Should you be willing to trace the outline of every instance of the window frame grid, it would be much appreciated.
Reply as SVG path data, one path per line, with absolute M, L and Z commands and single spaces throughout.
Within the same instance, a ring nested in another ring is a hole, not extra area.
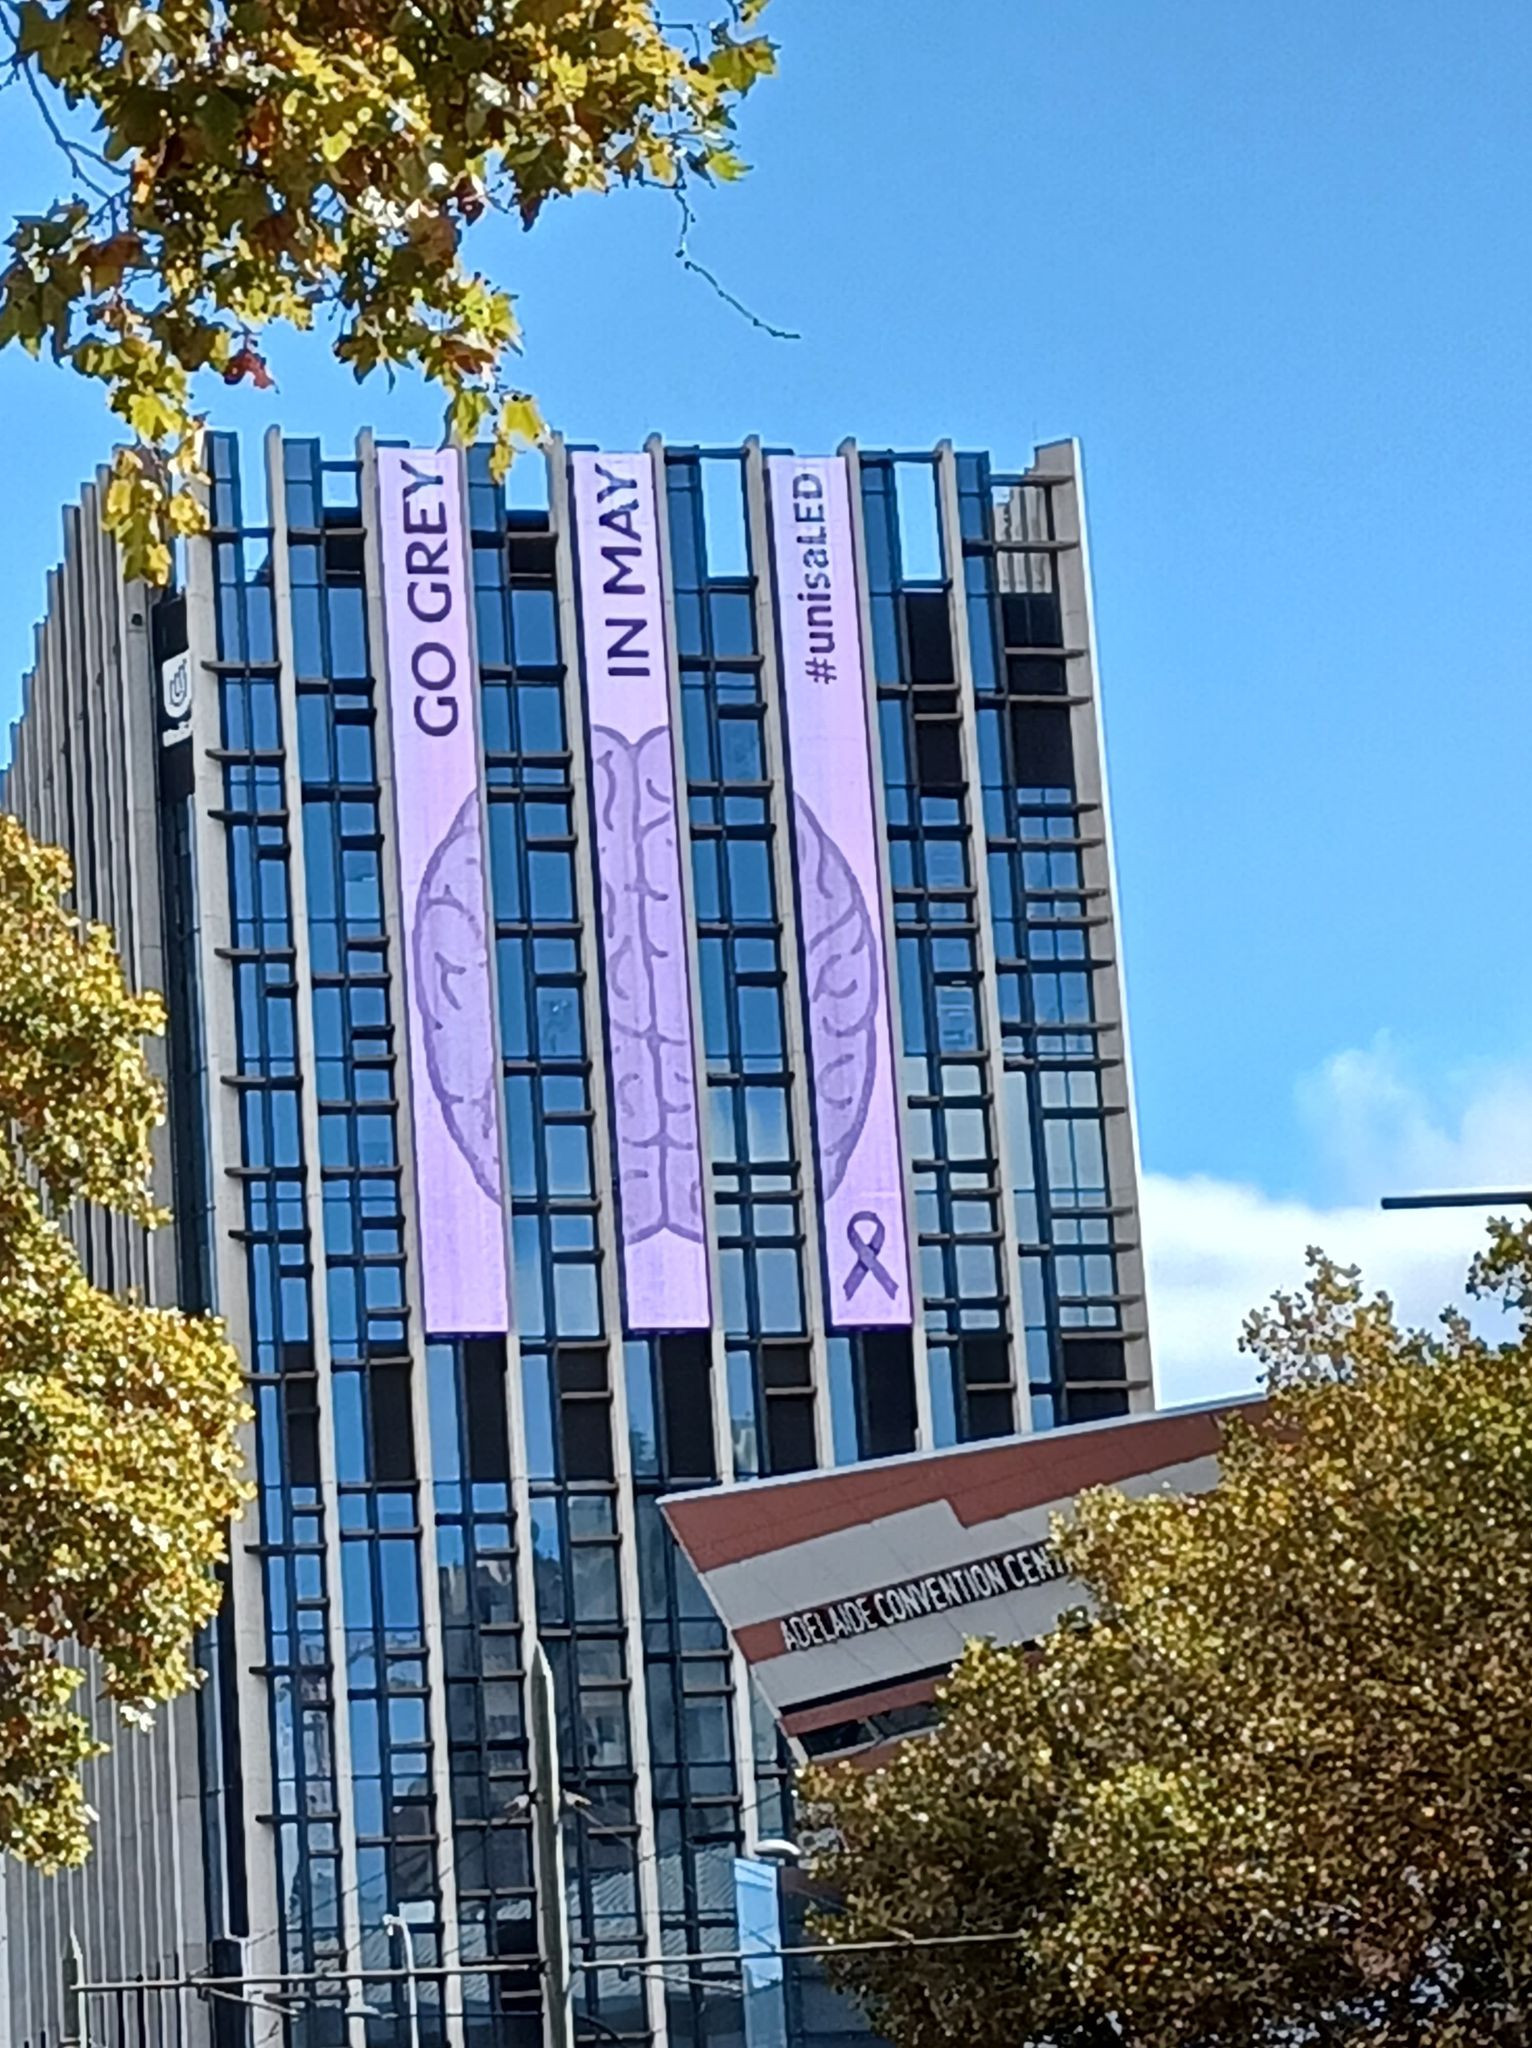
M 501 1067 L 512 1168 L 511 1204 L 523 1407 L 529 1449 L 527 1483 L 538 1634 L 551 1664 L 559 1709 L 562 1776 L 570 1795 L 563 1818 L 572 1955 L 593 1964 L 645 1948 L 629 1620 L 623 1592 L 621 1490 L 615 1454 L 611 1334 L 605 1304 L 593 1058 L 586 1018 L 588 938 L 579 919 L 575 747 L 558 601 L 557 548 L 550 515 L 507 508 L 476 449 L 469 459 L 473 583 L 479 630 L 479 686 L 490 838 L 491 898 L 500 998 Z M 649 2041 L 644 2000 L 607 1972 L 580 1969 L 576 2040 Z M 616 1708 L 623 1761 L 603 1765 L 578 1756 L 571 1738 L 586 1716 Z M 582 1183 L 573 1191 L 555 1189 L 549 1179 L 549 1133 L 583 1132 Z M 608 1554 L 609 1612 L 582 1614 L 581 1557 Z M 539 906 L 530 863 L 536 851 L 557 855 L 565 877 L 556 907 Z M 580 1298 L 593 1312 L 570 1327 L 559 1327 L 559 1273 L 583 1270 Z M 541 1045 L 541 996 L 561 1002 L 571 1050 Z M 516 600 L 526 592 L 540 601 L 523 609 L 552 640 L 523 660 Z M 622 1909 L 606 1912 L 597 1865 L 603 1855 L 614 1856 Z M 565 810 L 564 830 L 545 835 L 528 830 L 532 808 L 556 805 Z M 640 2022 L 618 2031 L 602 2017 L 603 2009 Z M 558 1107 L 548 1082 L 562 1083 L 572 1100 Z M 577 1522 L 605 1517 L 605 1532 L 580 1531 Z M 542 1309 L 528 1328 L 529 1295 L 534 1288 Z M 570 1226 L 566 1245 L 556 1242 L 560 1223 Z M 557 745 L 549 721 L 557 703 Z M 593 1459 L 601 1474 L 581 1478 Z M 522 1122 L 531 1142 L 517 1144 Z
M 274 648 L 275 613 L 269 585 L 271 530 L 241 526 L 238 446 L 232 435 L 211 436 L 214 524 L 211 535 L 218 633 L 221 809 L 232 948 L 227 950 L 239 1067 L 242 1224 L 233 1234 L 243 1249 L 251 1334 L 248 1380 L 254 1397 L 264 1644 L 274 1811 L 256 1817 L 273 1828 L 278 1872 L 279 1940 L 285 1966 L 315 1969 L 346 1962 L 334 1668 L 330 1644 L 329 1548 L 317 1470 L 311 1484 L 297 1484 L 292 1473 L 295 1383 L 317 1391 L 312 1304 L 313 1258 L 304 1192 L 306 1170 L 295 1045 L 279 1056 L 271 1052 L 268 970 L 274 966 L 296 1001 L 289 823 L 281 765 L 285 760 Z M 253 608 L 269 621 L 271 661 L 250 662 L 248 619 Z M 253 606 L 244 585 L 252 557 L 265 544 L 265 597 Z M 270 715 L 267 747 L 251 747 L 253 689 Z M 333 2024 L 333 2007 L 315 2012 L 316 2037 Z
M 495 1925 L 524 1923 L 530 1937 L 526 1983 L 504 1973 L 462 1979 L 467 2048 L 542 2048 L 543 2008 L 530 1737 L 527 1723 L 526 1622 L 517 1566 L 521 1532 L 510 1475 L 508 1424 L 500 1433 L 506 1476 L 498 1481 L 476 1478 L 473 1469 L 484 1448 L 475 1442 L 468 1382 L 470 1340 L 452 1339 L 427 1344 L 427 1371 L 432 1443 L 433 1498 L 452 1812 L 452 1848 L 458 1903 L 460 1961 L 508 1958 L 492 1946 Z M 515 1703 L 516 1736 L 495 1733 L 490 1717 L 490 1687 L 508 1690 Z M 494 1587 L 511 1608 L 509 1619 L 492 1619 L 483 1596 Z M 510 1397 L 506 1352 L 501 1342 L 501 1402 Z M 462 1600 L 453 1598 L 452 1573 L 462 1574 Z M 506 1834 L 517 1837 L 514 1849 L 497 1846 Z
M 1062 536 L 1056 507 L 1063 480 L 994 473 L 984 454 L 957 458 L 965 599 L 972 630 L 984 824 L 1006 1085 L 1024 1090 L 1024 1116 L 1013 1115 L 1012 1162 L 1025 1345 L 1034 1413 L 1039 1422 L 1093 1420 L 1129 1411 L 1127 1296 L 1120 1290 L 1119 1257 L 1133 1246 L 1117 1227 L 1124 1213 L 1111 1183 L 1107 1119 L 1127 1112 L 1103 1101 L 1102 1025 L 1096 1015 L 1097 935 L 1113 923 L 1106 888 L 1089 884 L 1081 855 L 1104 843 L 1099 805 L 1081 798 L 1073 767 L 1068 783 L 1023 783 L 1015 716 L 1033 709 L 1065 722 L 1071 754 L 1078 736 L 1073 707 L 1085 700 L 1068 687 L 1068 662 L 1081 651 L 1065 644 L 1059 564 L 1076 543 Z M 1092 1379 L 1071 1368 L 1069 1329 L 1118 1341 L 1121 1372 Z M 1061 1179 L 1052 1171 L 1063 1148 L 1076 1161 L 1079 1129 L 1090 1129 L 1100 1177 Z M 1006 622 L 1007 595 L 1026 599 L 1016 610 L 1025 645 Z M 1018 507 L 1013 531 L 1002 534 L 1002 503 Z M 1044 662 L 1059 686 L 1035 687 Z
M 686 800 L 703 1021 L 706 1125 L 714 1205 L 735 1479 L 811 1469 L 818 1464 L 818 1403 L 812 1366 L 807 1259 L 812 1258 L 794 1119 L 784 950 L 789 933 L 776 875 L 776 828 L 766 740 L 765 666 L 757 604 L 759 567 L 751 558 L 745 456 L 666 450 L 664 495 L 676 612 Z M 744 569 L 710 574 L 704 460 L 732 473 L 745 551 Z M 758 1051 L 746 1043 L 746 1017 L 759 1017 L 770 1043 Z M 766 1118 L 780 1137 L 780 1151 L 756 1157 Z M 735 732 L 749 730 L 748 761 L 733 759 Z
M 973 799 L 961 758 L 962 697 L 948 614 L 952 588 L 946 574 L 912 577 L 904 575 L 897 478 L 900 467 L 928 470 L 934 496 L 939 478 L 935 457 L 861 452 L 859 468 L 879 742 L 904 1040 L 900 1052 L 908 1158 L 916 1199 L 915 1255 L 918 1262 L 936 1442 L 971 1442 L 1014 1432 L 1018 1394 L 1011 1343 L 1012 1290 L 1004 1270 L 997 1102 L 987 1079 L 993 1051 L 986 1040 Z M 939 617 L 948 640 L 947 674 L 921 676 L 931 650 L 915 648 L 912 598 L 929 600 L 927 632 Z M 952 1106 L 979 1115 L 980 1149 L 953 1156 L 944 1140 Z M 995 1269 L 992 1287 L 965 1273 L 963 1253 L 978 1248 Z M 943 1020 L 941 987 L 966 992 L 969 1000 Z M 967 1007 L 969 1043 L 943 1042 L 959 1025 L 958 1009 Z M 962 1095 L 949 1095 L 947 1074 L 957 1069 Z M 925 1151 L 917 1142 L 928 1122 L 935 1142 Z M 951 728 L 951 739 L 925 741 L 924 733 Z M 958 857 L 932 855 L 941 847 L 957 847 Z
M 385 901 L 377 690 L 369 624 L 361 464 L 355 459 L 325 462 L 314 441 L 284 443 L 282 480 L 289 564 L 292 576 L 294 638 L 308 621 L 294 660 L 298 771 L 304 824 L 310 1000 L 342 1579 L 358 1916 L 364 1964 L 386 1968 L 392 1950 L 383 1915 L 425 1901 L 432 1919 L 410 1923 L 423 1972 L 442 1960 L 446 1903 L 442 1878 L 429 1644 L 425 1624 L 419 1458 L 414 1429 L 395 1033 Z M 444 2038 L 443 1984 L 426 1975 L 419 1988 L 420 2019 L 428 2040 Z M 349 621 L 349 660 L 337 659 L 337 619 Z M 386 2002 L 397 2018 L 405 2012 L 402 1986 L 387 1986 Z M 353 903 L 358 874 L 371 878 L 365 910 Z M 380 1466 L 384 1419 L 390 1424 L 387 1472 Z M 381 1076 L 382 1087 L 369 1096 L 361 1076 Z M 338 1038 L 329 1041 L 332 997 Z

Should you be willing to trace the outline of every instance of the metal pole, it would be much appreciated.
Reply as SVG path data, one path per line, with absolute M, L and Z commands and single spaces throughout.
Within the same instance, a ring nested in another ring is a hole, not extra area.
M 84 1999 L 81 1988 L 85 1978 L 84 1957 L 77 1936 L 71 1927 L 63 1968 L 63 2029 L 60 2048 L 85 2048 Z
M 418 2005 L 418 1992 L 412 1936 L 408 1924 L 401 1916 L 390 1913 L 384 1915 L 383 1926 L 399 1935 L 404 1953 L 406 1998 L 410 2048 L 421 2048 Z
M 562 1796 L 557 1741 L 557 1709 L 552 1670 L 541 1643 L 534 1646 L 528 1672 L 528 1714 L 533 1776 L 533 1823 L 537 1846 L 538 1893 L 543 1939 L 549 2048 L 573 2048 L 573 1989 L 566 1919 L 566 1884 L 561 1827 Z

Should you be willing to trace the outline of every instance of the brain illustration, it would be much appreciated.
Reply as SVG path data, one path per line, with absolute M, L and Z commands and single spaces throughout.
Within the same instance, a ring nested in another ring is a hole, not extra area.
M 863 1131 L 876 1074 L 878 978 L 874 928 L 863 891 L 845 855 L 800 795 L 795 797 L 795 834 L 805 942 L 806 997 L 814 1062 L 815 1095 L 825 1199 L 837 1192 Z
M 424 1021 L 426 1059 L 430 1083 L 448 1129 L 484 1194 L 498 1204 L 501 1199 L 495 1101 L 496 1059 L 487 964 L 488 955 L 481 842 L 476 796 L 468 797 L 427 864 L 417 899 L 411 943 L 416 989 Z
M 599 839 L 606 988 L 624 1235 L 633 1244 L 667 1229 L 693 1241 L 702 1241 L 701 1173 L 670 737 L 664 728 L 654 728 L 636 741 L 599 726 L 592 732 L 593 796 Z

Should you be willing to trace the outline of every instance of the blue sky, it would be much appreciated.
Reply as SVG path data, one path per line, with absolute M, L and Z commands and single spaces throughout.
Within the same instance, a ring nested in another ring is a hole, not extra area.
M 1266 1280 L 1270 1244 L 1314 1230 L 1411 1284 L 1453 1237 L 1442 1223 L 1413 1255 L 1367 1212 L 1381 1186 L 1423 1177 L 1525 1179 L 1532 1170 L 1532 957 L 1525 897 L 1527 767 L 1532 753 L 1532 206 L 1532 13 L 1521 0 L 1338 6 L 1319 0 L 772 0 L 783 69 L 742 116 L 751 180 L 705 202 L 695 249 L 764 315 L 803 334 L 791 344 L 758 335 L 672 262 L 673 210 L 656 194 L 563 206 L 529 238 L 498 224 L 481 232 L 480 258 L 522 294 L 529 383 L 569 433 L 622 445 L 655 426 L 677 439 L 918 445 L 946 434 L 1020 465 L 1036 440 L 1076 433 L 1085 444 L 1128 985 L 1152 1240 L 1177 1347 L 1192 1353 L 1212 1259 L 1234 1291 Z M 110 441 L 94 394 L 18 357 L 0 356 L 10 487 L 0 495 L 0 716 L 9 717 L 63 502 Z M 430 433 L 437 407 L 419 388 L 355 387 L 313 339 L 275 344 L 276 399 L 216 394 L 220 418 L 254 429 L 272 418 L 343 444 L 360 423 Z M 0 198 L 8 208 L 42 199 L 52 167 L 24 104 L 8 97 L 0 123 Z M 1212 1241 L 1240 1201 L 1249 1204 L 1248 1258 Z

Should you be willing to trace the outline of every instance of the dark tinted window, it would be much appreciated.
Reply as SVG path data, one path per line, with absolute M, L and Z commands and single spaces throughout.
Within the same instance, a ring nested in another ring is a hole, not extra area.
M 1006 669 L 1009 690 L 1018 695 L 1065 694 L 1067 687 L 1066 664 L 1059 657 L 1032 655 L 1012 655 L 1007 658 Z
M 569 1480 L 611 1480 L 614 1475 L 609 1406 L 605 1400 L 576 1397 L 561 1402 L 561 1415 L 565 1478 Z
M 505 1387 L 506 1361 L 504 1340 L 499 1338 L 468 1340 L 464 1350 L 470 1478 L 479 1483 L 509 1480 L 508 1424 Z
M 919 786 L 925 791 L 948 791 L 961 789 L 964 785 L 958 724 L 954 722 L 921 721 L 916 728 L 916 769 Z
M 774 1475 L 812 1469 L 817 1463 L 814 1429 L 812 1396 L 771 1395 L 767 1400 L 768 1468 Z
M 1025 788 L 1043 787 L 1073 789 L 1074 771 L 1069 707 L 1028 704 L 1011 706 L 1014 754 L 1013 761 L 1016 783 Z
M 1004 642 L 1008 649 L 1054 647 L 1062 644 L 1061 622 L 1058 598 L 1055 593 L 1006 593 L 1001 601 Z
M 717 1477 L 714 1455 L 710 1385 L 710 1350 L 708 1337 L 702 1333 L 666 1336 L 658 1342 L 660 1389 L 667 1477 L 672 1481 Z
M 1064 1345 L 1065 1377 L 1071 1383 L 1123 1380 L 1126 1371 L 1123 1343 L 1119 1337 L 1092 1336 L 1088 1337 L 1066 1337 Z
M 864 1379 L 861 1455 L 870 1458 L 893 1456 L 914 1450 L 916 1429 L 916 1409 L 912 1342 L 908 1330 L 866 1331 L 861 1338 Z
M 910 661 L 910 680 L 916 684 L 951 680 L 954 674 L 951 635 L 946 592 L 942 591 L 909 591 L 904 597 Z
M 368 1374 L 371 1417 L 374 1480 L 381 1482 L 406 1481 L 414 1477 L 414 1452 L 408 1364 L 400 1362 L 373 1365 Z
M 296 1486 L 318 1486 L 319 1479 L 317 1379 L 304 1377 L 288 1377 L 283 1384 L 289 1483 Z
M 1074 1424 L 1117 1418 L 1129 1412 L 1127 1390 L 1108 1387 L 1070 1390 L 1067 1395 L 1065 1421 Z

